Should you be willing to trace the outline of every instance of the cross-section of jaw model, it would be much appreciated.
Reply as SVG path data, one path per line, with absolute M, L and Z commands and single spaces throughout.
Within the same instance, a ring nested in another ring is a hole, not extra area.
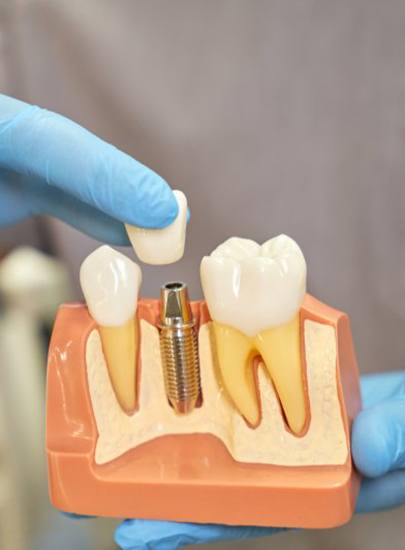
M 257 426 L 260 420 L 259 394 L 253 368 L 254 358 L 259 355 L 264 362 L 279 396 L 290 429 L 296 434 L 300 434 L 306 423 L 306 409 L 303 370 L 301 360 L 301 347 L 299 313 L 306 291 L 306 263 L 300 248 L 295 241 L 285 235 L 280 235 L 260 245 L 251 240 L 240 238 L 230 238 L 214 250 L 210 256 L 203 258 L 201 265 L 201 277 L 204 294 L 213 323 L 218 361 L 224 385 L 238 410 L 252 426 Z
M 205 300 L 189 302 L 186 284 L 177 281 L 164 284 L 160 290 L 161 300 L 138 298 L 142 275 L 138 265 L 121 253 L 103 245 L 84 259 L 79 275 L 86 304 L 65 304 L 58 311 L 50 346 L 47 393 L 47 445 L 51 499 L 59 509 L 80 514 L 163 519 L 209 523 L 303 527 L 329 527 L 345 523 L 353 513 L 359 482 L 350 457 L 350 425 L 360 406 L 358 375 L 347 316 L 306 294 L 306 261 L 296 241 L 282 234 L 260 245 L 252 240 L 232 237 L 201 260 L 201 279 Z M 184 246 L 184 225 L 174 225 L 158 233 L 134 234 L 143 254 L 155 265 L 170 262 Z M 185 199 L 179 196 L 179 216 L 186 219 Z M 174 256 L 167 250 L 173 240 Z M 165 248 L 157 248 L 163 237 Z

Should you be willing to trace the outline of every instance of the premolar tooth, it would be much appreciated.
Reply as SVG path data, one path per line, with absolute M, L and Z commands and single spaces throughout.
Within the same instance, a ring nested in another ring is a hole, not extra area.
M 99 331 L 102 343 L 105 359 L 108 366 L 111 381 L 118 401 L 125 412 L 130 413 L 134 411 L 136 407 L 136 385 L 137 355 L 139 348 L 139 329 L 138 324 L 134 316 L 121 326 L 105 326 L 99 325 Z
M 219 366 L 224 384 L 236 407 L 251 425 L 257 424 L 259 412 L 252 368 L 253 356 L 260 354 L 275 385 L 289 425 L 292 431 L 298 434 L 304 428 L 306 420 L 306 408 L 301 361 L 299 311 L 305 294 L 306 276 L 306 263 L 299 246 L 287 236 L 281 235 L 261 245 L 247 239 L 230 238 L 221 245 L 208 257 L 203 258 L 201 266 L 201 277 L 204 293 L 213 323 Z
M 90 313 L 98 324 L 104 352 L 114 390 L 121 407 L 128 413 L 133 412 L 136 406 L 136 366 L 139 343 L 138 325 L 135 317 L 136 313 L 139 288 L 141 283 L 142 276 L 139 266 L 124 255 L 105 245 L 98 248 L 83 261 L 80 271 L 80 281 L 83 293 Z
M 184 253 L 187 219 L 187 199 L 183 192 L 176 190 L 173 193 L 177 201 L 179 210 L 176 219 L 168 227 L 160 229 L 150 229 L 133 226 L 126 224 L 126 229 L 130 240 L 136 254 L 141 261 L 153 265 L 161 265 L 173 263 L 181 259 Z

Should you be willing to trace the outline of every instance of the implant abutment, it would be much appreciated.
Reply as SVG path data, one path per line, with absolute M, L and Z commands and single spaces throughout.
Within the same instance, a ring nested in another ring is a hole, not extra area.
M 195 407 L 200 394 L 200 377 L 197 332 L 189 301 L 187 286 L 181 282 L 171 282 L 161 286 L 159 327 L 160 333 L 160 346 L 164 380 L 168 400 L 178 414 L 185 414 L 191 412 Z

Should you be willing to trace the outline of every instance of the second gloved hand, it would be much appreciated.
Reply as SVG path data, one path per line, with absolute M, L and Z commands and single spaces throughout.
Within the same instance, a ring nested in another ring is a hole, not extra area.
M 178 210 L 177 203 L 169 186 L 160 176 L 148 168 L 65 117 L 0 94 L 0 227 L 14 223 L 33 215 L 46 214 L 57 217 L 100 241 L 118 245 L 129 244 L 123 223 L 145 227 L 158 228 L 167 226 L 176 218 Z

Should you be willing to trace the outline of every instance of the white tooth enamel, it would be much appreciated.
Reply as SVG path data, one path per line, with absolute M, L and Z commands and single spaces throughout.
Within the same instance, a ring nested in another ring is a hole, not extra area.
M 103 245 L 90 254 L 83 262 L 80 269 L 80 281 L 82 290 L 91 314 L 98 324 L 106 327 L 121 326 L 134 316 L 137 308 L 138 294 L 142 278 L 140 267 L 124 255 L 108 246 Z
M 153 265 L 163 265 L 173 263 L 181 259 L 184 253 L 187 219 L 187 199 L 183 192 L 176 190 L 172 192 L 177 200 L 179 211 L 175 221 L 167 227 L 162 229 L 149 229 L 133 226 L 126 224 L 126 229 L 132 245 L 138 258 L 145 263 Z
M 211 255 L 203 258 L 201 265 L 201 280 L 205 297 L 211 316 L 216 322 L 231 326 L 252 337 L 264 330 L 284 324 L 291 320 L 300 308 L 306 291 L 306 264 L 302 251 L 295 241 L 286 235 L 280 235 L 267 241 L 261 246 L 250 239 L 230 238 L 213 251 Z
M 227 240 L 216 248 L 211 254 L 211 257 L 216 257 L 220 258 L 225 257 L 240 261 L 249 258 L 260 256 L 261 252 L 261 246 L 253 240 L 234 237 Z

